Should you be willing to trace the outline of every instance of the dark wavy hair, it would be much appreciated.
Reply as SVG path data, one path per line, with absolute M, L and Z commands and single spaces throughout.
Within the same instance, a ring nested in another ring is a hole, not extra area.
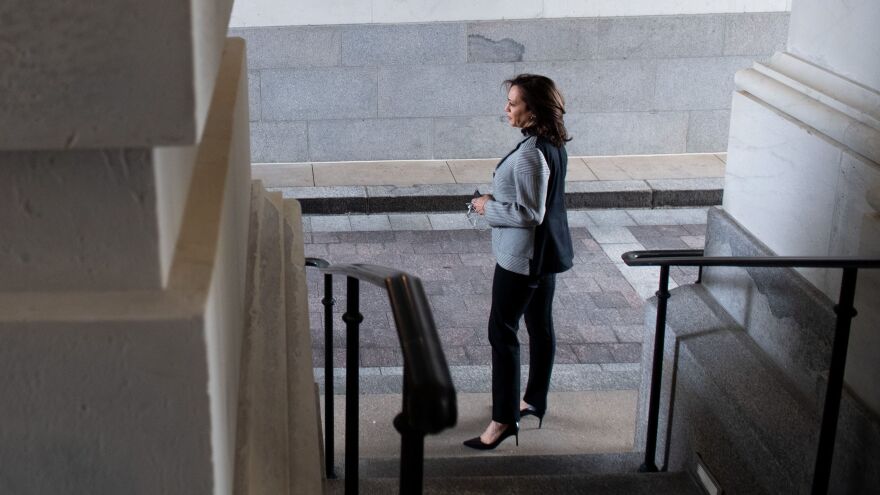
M 503 82 L 504 86 L 509 90 L 512 86 L 518 87 L 527 109 L 531 111 L 535 117 L 533 125 L 523 128 L 522 132 L 526 135 L 534 135 L 545 138 L 555 146 L 560 147 L 572 139 L 566 130 L 563 119 L 565 102 L 563 97 L 552 80 L 545 76 L 530 74 L 521 74 Z

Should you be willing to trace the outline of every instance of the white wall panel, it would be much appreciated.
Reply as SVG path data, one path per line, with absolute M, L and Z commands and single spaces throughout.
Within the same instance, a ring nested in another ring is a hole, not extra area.
M 293 25 L 427 22 L 477 20 L 585 17 L 634 16 L 789 11 L 791 0 L 626 0 L 599 0 L 581 1 L 559 0 L 351 0 L 237 0 L 234 4 L 231 27 L 247 27 Z

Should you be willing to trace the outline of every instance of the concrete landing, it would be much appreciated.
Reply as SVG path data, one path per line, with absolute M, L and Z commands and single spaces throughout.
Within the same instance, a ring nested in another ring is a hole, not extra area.
M 522 418 L 518 447 L 512 437 L 493 451 L 478 451 L 464 447 L 462 442 L 481 433 L 491 417 L 491 396 L 487 393 L 458 393 L 459 420 L 456 427 L 425 439 L 425 458 L 503 456 L 533 456 L 631 452 L 633 447 L 637 390 L 612 391 L 550 392 L 549 409 L 544 419 L 542 428 L 538 430 L 538 420 L 533 417 Z M 360 395 L 360 459 L 400 457 L 400 434 L 393 428 L 392 420 L 401 411 L 401 396 L 397 394 Z M 344 396 L 337 395 L 334 406 L 337 413 L 335 422 L 337 463 L 338 470 L 342 469 L 344 446 Z

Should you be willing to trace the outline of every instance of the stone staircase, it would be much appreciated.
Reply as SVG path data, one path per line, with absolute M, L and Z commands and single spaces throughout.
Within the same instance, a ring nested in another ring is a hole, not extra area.
M 463 406 L 453 440 L 429 437 L 426 442 L 424 493 L 702 493 L 693 475 L 699 461 L 728 493 L 808 493 L 812 477 L 833 316 L 830 302 L 795 272 L 718 269 L 705 272 L 702 285 L 686 285 L 674 290 L 669 304 L 657 463 L 669 472 L 649 474 L 636 472 L 642 456 L 648 370 L 644 369 L 633 445 L 619 451 L 591 450 L 587 444 L 580 453 L 556 453 L 546 446 L 558 441 L 546 423 L 543 432 L 523 431 L 529 439 L 518 447 L 504 445 L 495 452 L 475 454 L 456 447 L 486 411 L 467 412 L 469 399 L 459 401 Z M 296 331 L 308 327 L 304 275 L 298 204 L 255 185 L 253 190 L 247 294 L 249 320 L 243 353 L 238 462 L 239 493 L 343 493 L 342 428 L 337 425 L 337 480 L 322 480 L 320 424 L 308 332 Z M 844 393 L 830 493 L 868 493 L 880 486 L 880 468 L 870 461 L 880 455 L 880 428 L 877 420 L 851 395 Z M 361 441 L 360 493 L 397 493 L 400 437 L 388 426 L 399 408 L 400 396 L 386 392 L 380 404 L 362 400 L 361 436 L 381 445 Z M 772 254 L 718 209 L 710 213 L 707 254 L 756 256 Z M 643 350 L 648 353 L 653 346 L 654 307 L 649 304 Z M 574 431 L 569 422 L 560 431 Z
M 672 290 L 668 306 L 657 464 L 675 472 L 692 468 L 699 458 L 728 493 L 810 493 L 819 436 L 820 423 L 834 323 L 833 303 L 792 269 L 705 269 L 702 285 L 686 285 Z M 844 387 L 832 468 L 830 493 L 877 493 L 880 488 L 880 465 L 875 461 L 880 453 L 880 420 Z M 745 231 L 722 210 L 710 210 L 706 251 L 707 256 L 773 256 L 772 252 Z M 653 347 L 653 329 L 656 310 L 655 298 L 647 311 L 643 361 Z M 643 372 L 639 425 L 647 424 L 646 401 L 650 372 Z M 644 445 L 644 438 L 638 438 L 637 446 Z
M 314 494 L 323 492 L 321 428 L 316 388 L 312 372 L 312 359 L 300 208 L 296 200 L 282 200 L 280 193 L 268 193 L 258 180 L 252 184 L 248 245 L 248 263 L 245 282 L 245 332 L 242 346 L 237 435 L 235 490 L 236 495 L 269 493 L 280 494 Z
M 237 462 L 237 493 L 342 493 L 344 489 L 344 461 L 343 395 L 337 395 L 337 480 L 322 480 L 320 400 L 300 400 L 315 393 L 309 332 L 299 331 L 308 328 L 308 312 L 301 309 L 306 298 L 304 278 L 299 205 L 295 200 L 283 200 L 279 192 L 268 192 L 256 181 L 252 189 L 246 297 L 248 316 L 242 362 L 241 396 Z M 476 430 L 486 414 L 487 393 L 459 393 L 459 425 L 454 431 L 426 438 L 424 493 L 700 493 L 687 473 L 637 474 L 642 455 L 632 450 L 636 397 L 632 390 L 594 391 L 557 393 L 553 399 L 562 409 L 539 430 L 525 420 L 521 447 L 506 445 L 486 455 L 466 450 L 459 444 L 464 431 Z M 401 395 L 387 392 L 379 394 L 367 387 L 361 399 L 360 416 L 361 432 L 360 493 L 398 493 L 400 438 L 390 421 L 399 410 Z

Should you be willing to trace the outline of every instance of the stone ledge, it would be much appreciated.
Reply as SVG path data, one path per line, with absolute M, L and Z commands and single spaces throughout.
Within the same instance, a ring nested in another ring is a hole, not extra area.
M 417 212 L 460 212 L 472 197 L 474 190 L 489 191 L 490 184 L 442 184 L 407 186 L 386 186 L 290 187 L 268 188 L 272 191 L 281 191 L 285 199 L 297 199 L 301 203 L 303 214 L 321 214 Z M 588 181 L 567 183 L 566 206 L 571 209 L 590 208 L 640 208 L 712 206 L 721 204 L 723 179 L 671 179 L 667 180 Z

